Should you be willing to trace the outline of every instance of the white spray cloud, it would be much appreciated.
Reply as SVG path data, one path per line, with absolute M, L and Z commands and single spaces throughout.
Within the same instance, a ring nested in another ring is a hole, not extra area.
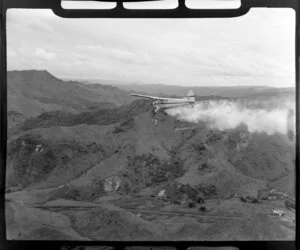
M 287 134 L 289 130 L 295 131 L 295 119 L 293 115 L 291 117 L 291 111 L 294 115 L 294 109 L 293 102 L 289 102 L 281 103 L 277 101 L 277 106 L 272 108 L 268 105 L 264 107 L 266 103 L 261 103 L 258 107 L 255 102 L 244 104 L 232 101 L 209 101 L 205 103 L 199 103 L 192 106 L 181 107 L 167 110 L 168 114 L 177 118 L 177 119 L 195 123 L 204 122 L 212 129 L 226 130 L 235 128 L 241 124 L 245 124 L 248 128 L 248 131 L 252 133 L 256 132 L 260 133 L 264 132 L 270 135 L 277 133 Z

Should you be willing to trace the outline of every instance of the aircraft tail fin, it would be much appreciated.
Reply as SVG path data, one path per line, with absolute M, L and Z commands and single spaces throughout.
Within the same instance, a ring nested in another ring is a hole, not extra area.
M 195 102 L 195 96 L 193 91 L 191 90 L 187 93 L 186 98 L 186 99 L 190 101 Z

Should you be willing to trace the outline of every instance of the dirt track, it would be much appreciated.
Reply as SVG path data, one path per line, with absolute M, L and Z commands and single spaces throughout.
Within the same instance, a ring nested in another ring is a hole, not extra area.
M 172 212 L 164 211 L 147 210 L 130 208 L 128 208 L 124 209 L 134 213 L 143 213 L 157 215 L 165 215 L 180 216 L 191 217 L 210 218 L 231 219 L 245 219 L 246 216 L 231 216 L 207 215 L 194 212 L 173 211 Z M 77 204 L 79 205 L 66 206 L 54 205 L 56 206 L 40 205 L 35 205 L 31 206 L 31 207 L 35 208 L 51 210 L 57 211 L 62 210 L 81 210 L 99 207 L 101 206 L 93 205 L 83 205 Z
M 212 218 L 231 219 L 243 219 L 246 217 L 238 216 L 226 216 L 210 215 L 206 215 L 193 212 L 172 212 L 147 210 L 133 209 L 129 209 L 127 208 L 126 210 L 136 213 L 146 213 L 160 215 L 165 215 L 182 216 L 191 217 Z

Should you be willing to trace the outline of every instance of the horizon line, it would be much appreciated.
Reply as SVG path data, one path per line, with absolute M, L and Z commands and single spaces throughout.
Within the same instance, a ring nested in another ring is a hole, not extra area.
M 151 83 L 147 83 L 136 80 L 122 80 L 108 79 L 86 78 L 71 77 L 57 76 L 58 75 L 52 73 L 47 69 L 7 69 L 7 73 L 11 71 L 37 71 L 41 72 L 45 71 L 57 78 L 64 81 L 68 80 L 71 81 L 79 81 L 77 82 L 84 81 L 112 81 L 116 82 L 119 81 L 122 83 L 108 83 L 110 84 L 95 82 L 90 82 L 90 84 L 97 84 L 115 86 L 120 86 L 133 85 L 142 86 L 142 85 L 146 86 L 153 85 L 151 86 L 159 85 L 172 87 L 195 88 L 206 88 L 212 87 L 217 88 L 238 87 L 244 88 L 251 87 L 257 87 L 278 88 L 296 88 L 296 83 L 295 86 L 291 85 L 284 86 L 264 85 L 204 85 L 200 86 L 196 85 L 186 85 L 188 86 L 175 84 Z M 229 77 L 252 77 L 250 76 L 245 75 L 243 76 L 226 76 Z M 257 77 L 263 78 L 269 76 L 259 76 Z M 278 76 L 281 77 L 285 77 L 283 76 Z M 81 82 L 84 84 L 86 83 Z

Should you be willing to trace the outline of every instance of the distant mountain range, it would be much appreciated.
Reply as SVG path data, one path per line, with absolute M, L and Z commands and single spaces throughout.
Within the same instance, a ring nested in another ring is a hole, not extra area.
M 111 80 L 103 80 L 90 79 L 86 80 L 80 80 L 87 84 L 105 84 L 114 86 L 124 90 L 132 92 L 145 93 L 153 95 L 164 96 L 184 96 L 188 91 L 192 89 L 197 97 L 214 95 L 212 96 L 237 97 L 247 97 L 259 95 L 274 95 L 279 94 L 286 93 L 290 94 L 295 92 L 295 87 L 278 88 L 267 86 L 227 86 L 187 86 L 172 85 L 156 84 L 147 84 L 136 82 L 121 81 Z

